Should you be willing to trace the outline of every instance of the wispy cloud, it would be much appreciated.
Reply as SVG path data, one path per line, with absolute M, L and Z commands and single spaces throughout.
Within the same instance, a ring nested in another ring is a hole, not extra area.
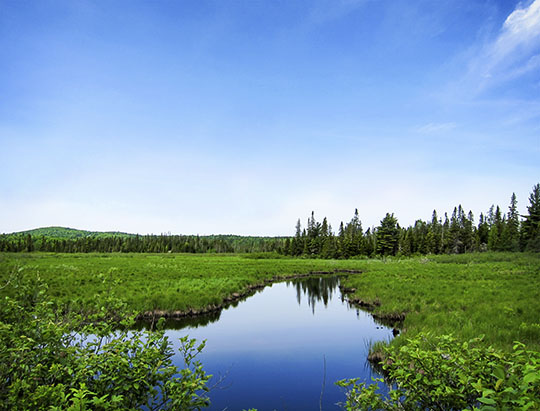
M 485 45 L 483 49 L 471 62 L 469 74 L 477 80 L 480 90 L 501 82 L 507 81 L 526 74 L 540 67 L 540 0 L 535 0 L 526 6 L 521 2 L 513 12 L 508 15 L 494 40 Z
M 355 11 L 360 7 L 361 7 L 370 0 L 322 0 L 324 1 L 314 2 L 310 11 L 308 19 L 309 19 L 310 23 L 317 25 L 326 23 L 330 21 L 336 20 L 350 13 Z
M 443 123 L 432 122 L 416 127 L 413 131 L 424 134 L 436 134 L 446 132 L 455 129 L 457 126 L 457 124 L 453 122 L 445 122 Z

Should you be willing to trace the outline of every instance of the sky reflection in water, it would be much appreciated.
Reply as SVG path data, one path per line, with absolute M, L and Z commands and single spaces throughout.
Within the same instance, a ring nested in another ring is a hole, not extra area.
M 368 341 L 388 340 L 393 337 L 391 330 L 375 323 L 369 314 L 349 307 L 342 297 L 339 288 L 339 277 L 327 278 L 313 278 L 273 284 L 244 301 L 223 311 L 218 321 L 201 326 L 190 325 L 182 329 L 166 331 L 174 345 L 178 348 L 178 338 L 187 334 L 198 340 L 207 339 L 207 344 L 200 358 L 206 371 L 217 377 L 226 375 L 221 387 L 213 390 L 210 395 L 212 402 L 211 410 L 239 410 L 253 408 L 260 410 L 318 410 L 322 385 L 324 379 L 323 410 L 340 409 L 335 404 L 346 399 L 342 391 L 333 383 L 340 379 L 357 377 L 367 381 L 376 375 L 366 362 Z M 323 375 L 326 361 L 326 379 Z

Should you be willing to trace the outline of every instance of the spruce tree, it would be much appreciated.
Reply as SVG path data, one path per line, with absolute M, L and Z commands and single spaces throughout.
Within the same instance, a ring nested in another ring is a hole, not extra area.
M 503 217 L 499 206 L 497 206 L 494 214 L 492 211 L 493 205 L 490 211 L 491 211 L 492 219 L 491 217 L 492 223 L 490 229 L 488 240 L 488 249 L 494 251 L 500 251 L 503 249 L 502 240 L 502 235 L 505 223 L 505 217 Z
M 396 219 L 393 214 L 387 213 L 383 220 L 381 220 L 381 225 L 377 229 L 377 243 L 376 247 L 377 253 L 384 256 L 389 255 L 394 255 L 398 252 L 399 238 L 399 226 Z
M 294 256 L 298 256 L 302 254 L 303 248 L 302 233 L 302 229 L 300 219 L 298 219 L 296 226 L 295 236 L 292 241 L 291 246 L 291 254 Z
M 479 243 L 479 251 L 483 251 L 487 250 L 487 246 L 489 238 L 489 225 L 486 218 L 484 217 L 483 213 L 481 213 L 479 218 L 479 222 L 477 232 L 477 236 L 476 234 L 478 245 Z
M 472 211 L 469 211 L 468 215 L 466 216 L 463 209 L 461 209 L 460 220 L 460 236 L 461 248 L 460 252 L 468 252 L 472 251 L 473 247 L 474 239 L 474 217 Z
M 448 215 L 445 211 L 445 217 L 444 222 L 442 225 L 441 236 L 442 252 L 445 253 L 450 253 L 451 251 L 452 246 L 451 242 L 452 238 L 449 234 L 450 223 L 449 222 Z
M 436 254 L 440 254 L 442 250 L 442 226 L 441 222 L 438 217 L 436 210 L 434 210 L 432 216 L 431 223 L 429 227 L 428 240 L 428 252 Z
M 517 208 L 517 200 L 514 192 L 511 197 L 506 223 L 504 225 L 503 230 L 501 236 L 501 249 L 508 251 L 519 251 L 519 224 L 520 226 L 519 216 Z
M 529 198 L 528 214 L 523 222 L 522 248 L 526 251 L 540 251 L 540 184 L 535 184 Z

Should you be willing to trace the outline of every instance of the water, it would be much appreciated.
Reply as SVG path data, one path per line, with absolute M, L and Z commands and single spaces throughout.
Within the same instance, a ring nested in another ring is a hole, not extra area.
M 333 384 L 339 379 L 359 377 L 363 381 L 371 381 L 371 377 L 379 376 L 370 367 L 367 360 L 369 342 L 392 339 L 391 329 L 377 324 L 368 313 L 350 307 L 340 294 L 338 277 L 323 277 L 298 280 L 274 284 L 241 302 L 236 306 L 223 310 L 221 314 L 201 319 L 201 324 L 193 320 L 177 323 L 183 329 L 167 329 L 167 334 L 177 349 L 178 338 L 187 335 L 198 340 L 207 339 L 207 344 L 200 357 L 206 372 L 214 375 L 214 381 L 223 376 L 223 381 L 210 392 L 211 405 L 210 410 L 240 410 L 254 408 L 261 410 L 319 410 L 322 391 L 322 408 L 327 411 L 340 409 L 336 403 L 345 401 L 344 391 Z M 175 365 L 182 367 L 181 357 Z

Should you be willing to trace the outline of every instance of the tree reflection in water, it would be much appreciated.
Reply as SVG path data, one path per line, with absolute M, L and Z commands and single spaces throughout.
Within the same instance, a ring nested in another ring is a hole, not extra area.
M 296 296 L 298 304 L 300 305 L 303 297 L 307 298 L 308 303 L 312 310 L 313 314 L 315 314 L 315 309 L 316 303 L 323 303 L 326 308 L 333 294 L 340 284 L 340 280 L 338 276 L 329 276 L 327 277 L 317 277 L 298 279 L 287 282 L 287 285 L 293 285 L 296 289 Z

